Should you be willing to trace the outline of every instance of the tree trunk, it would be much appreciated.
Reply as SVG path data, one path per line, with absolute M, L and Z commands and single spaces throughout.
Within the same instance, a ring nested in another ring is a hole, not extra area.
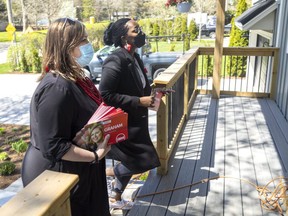
M 22 19 L 23 31 L 24 33 L 27 27 L 27 17 L 25 5 L 24 0 L 21 0 L 22 14 Z

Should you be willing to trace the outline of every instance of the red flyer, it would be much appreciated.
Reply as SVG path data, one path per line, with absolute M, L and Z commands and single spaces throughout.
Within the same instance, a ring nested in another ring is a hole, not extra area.
M 152 107 L 149 107 L 150 110 L 158 111 L 161 101 L 161 98 L 165 95 L 169 95 L 169 93 L 175 92 L 175 91 L 171 89 L 161 88 L 153 88 L 151 92 L 151 96 L 155 97 L 154 98 L 154 102 Z
M 153 107 L 149 107 L 149 109 L 156 111 L 158 111 L 160 105 L 161 99 L 163 95 L 164 94 L 160 91 L 155 91 L 152 93 L 154 97 L 154 100 Z
M 73 140 L 75 143 L 81 147 L 94 146 L 98 143 L 103 141 L 105 136 L 110 133 L 110 138 L 108 142 L 109 145 L 118 143 L 128 139 L 128 114 L 121 109 L 105 105 L 106 104 L 102 103 L 95 112 L 84 127 L 78 132 Z

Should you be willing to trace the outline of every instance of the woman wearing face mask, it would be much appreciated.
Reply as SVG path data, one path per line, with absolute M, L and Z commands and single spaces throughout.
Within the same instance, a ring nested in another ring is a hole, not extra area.
M 76 134 L 87 122 L 102 101 L 102 99 L 94 84 L 86 77 L 82 69 L 86 65 L 91 61 L 94 51 L 87 39 L 87 34 L 84 25 L 78 21 L 67 18 L 60 18 L 51 24 L 48 30 L 46 38 L 43 59 L 43 71 L 39 79 L 40 82 L 33 95 L 30 106 L 30 121 L 31 143 L 25 155 L 22 165 L 22 179 L 24 187 L 28 184 L 46 169 L 60 172 L 76 174 L 79 176 L 79 181 L 76 186 L 72 189 L 70 198 L 72 215 L 87 216 L 93 215 L 106 216 L 110 215 L 109 209 L 108 196 L 106 186 L 105 159 L 104 157 L 111 148 L 107 144 L 109 136 L 105 137 L 104 141 L 95 144 L 95 149 L 88 149 L 80 148 L 72 141 Z
M 131 19 L 122 18 L 110 24 L 104 34 L 104 41 L 106 45 L 113 45 L 120 48 L 115 50 L 104 62 L 99 89 L 104 102 L 110 106 L 119 107 L 128 113 L 128 140 L 117 144 L 113 145 L 109 154 L 110 157 L 120 162 L 112 169 L 107 169 L 107 175 L 116 175 L 114 187 L 110 196 L 110 207 L 115 208 L 128 204 L 120 198 L 129 181 L 133 174 L 141 173 L 154 168 L 160 165 L 159 159 L 156 151 L 151 141 L 148 128 L 148 107 L 153 105 L 154 100 L 151 95 L 151 88 L 144 70 L 144 66 L 142 61 L 139 56 L 134 50 L 141 47 L 145 44 L 145 35 L 141 30 L 137 22 Z

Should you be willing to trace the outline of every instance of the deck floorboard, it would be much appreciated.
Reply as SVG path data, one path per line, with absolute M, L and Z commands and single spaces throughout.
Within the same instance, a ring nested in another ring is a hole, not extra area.
M 138 197 L 133 208 L 129 211 L 128 215 L 157 216 L 189 215 L 194 216 L 226 215 L 231 216 L 236 215 L 253 216 L 280 215 L 276 212 L 269 212 L 262 208 L 255 186 L 264 186 L 272 179 L 283 175 L 287 177 L 288 151 L 288 124 L 275 103 L 269 99 L 223 96 L 218 101 L 206 95 L 198 95 L 195 103 L 181 137 L 169 163 L 169 170 L 167 175 L 159 177 L 153 169 L 141 190 Z M 199 181 L 220 175 L 220 178 L 191 186 Z M 167 192 L 154 195 L 144 196 L 148 194 L 163 191 Z

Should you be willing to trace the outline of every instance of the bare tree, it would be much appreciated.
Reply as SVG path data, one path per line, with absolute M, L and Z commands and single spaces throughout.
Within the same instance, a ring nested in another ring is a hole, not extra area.
M 210 15 L 214 15 L 216 12 L 216 0 L 205 0 L 207 1 L 199 0 L 194 0 L 193 7 L 191 9 L 192 12 L 198 12 L 203 11 L 201 12 L 206 13 Z
M 4 0 L 0 0 L 0 20 L 3 21 L 5 20 L 5 22 L 8 18 L 7 11 L 6 2 Z
M 44 8 L 44 15 L 45 13 L 50 23 L 55 17 L 59 16 L 59 11 L 62 9 L 63 1 L 59 0 L 39 0 L 42 1 L 42 4 Z
M 103 4 L 102 6 L 103 8 L 102 16 L 105 17 L 107 17 L 110 21 L 113 14 L 114 9 L 113 4 L 116 1 L 112 0 L 106 0 Z M 99 2 L 103 2 L 100 0 L 99 0 Z
M 23 30 L 24 32 L 27 27 L 28 23 L 32 22 L 36 24 L 37 20 L 40 18 L 46 18 L 50 21 L 59 15 L 59 11 L 62 9 L 63 1 L 59 0 L 20 0 L 21 7 L 22 9 L 22 14 Z
M 23 27 L 23 32 L 26 30 L 27 26 L 27 16 L 25 4 L 24 0 L 21 0 L 22 15 L 22 21 L 23 25 L 22 23 Z

